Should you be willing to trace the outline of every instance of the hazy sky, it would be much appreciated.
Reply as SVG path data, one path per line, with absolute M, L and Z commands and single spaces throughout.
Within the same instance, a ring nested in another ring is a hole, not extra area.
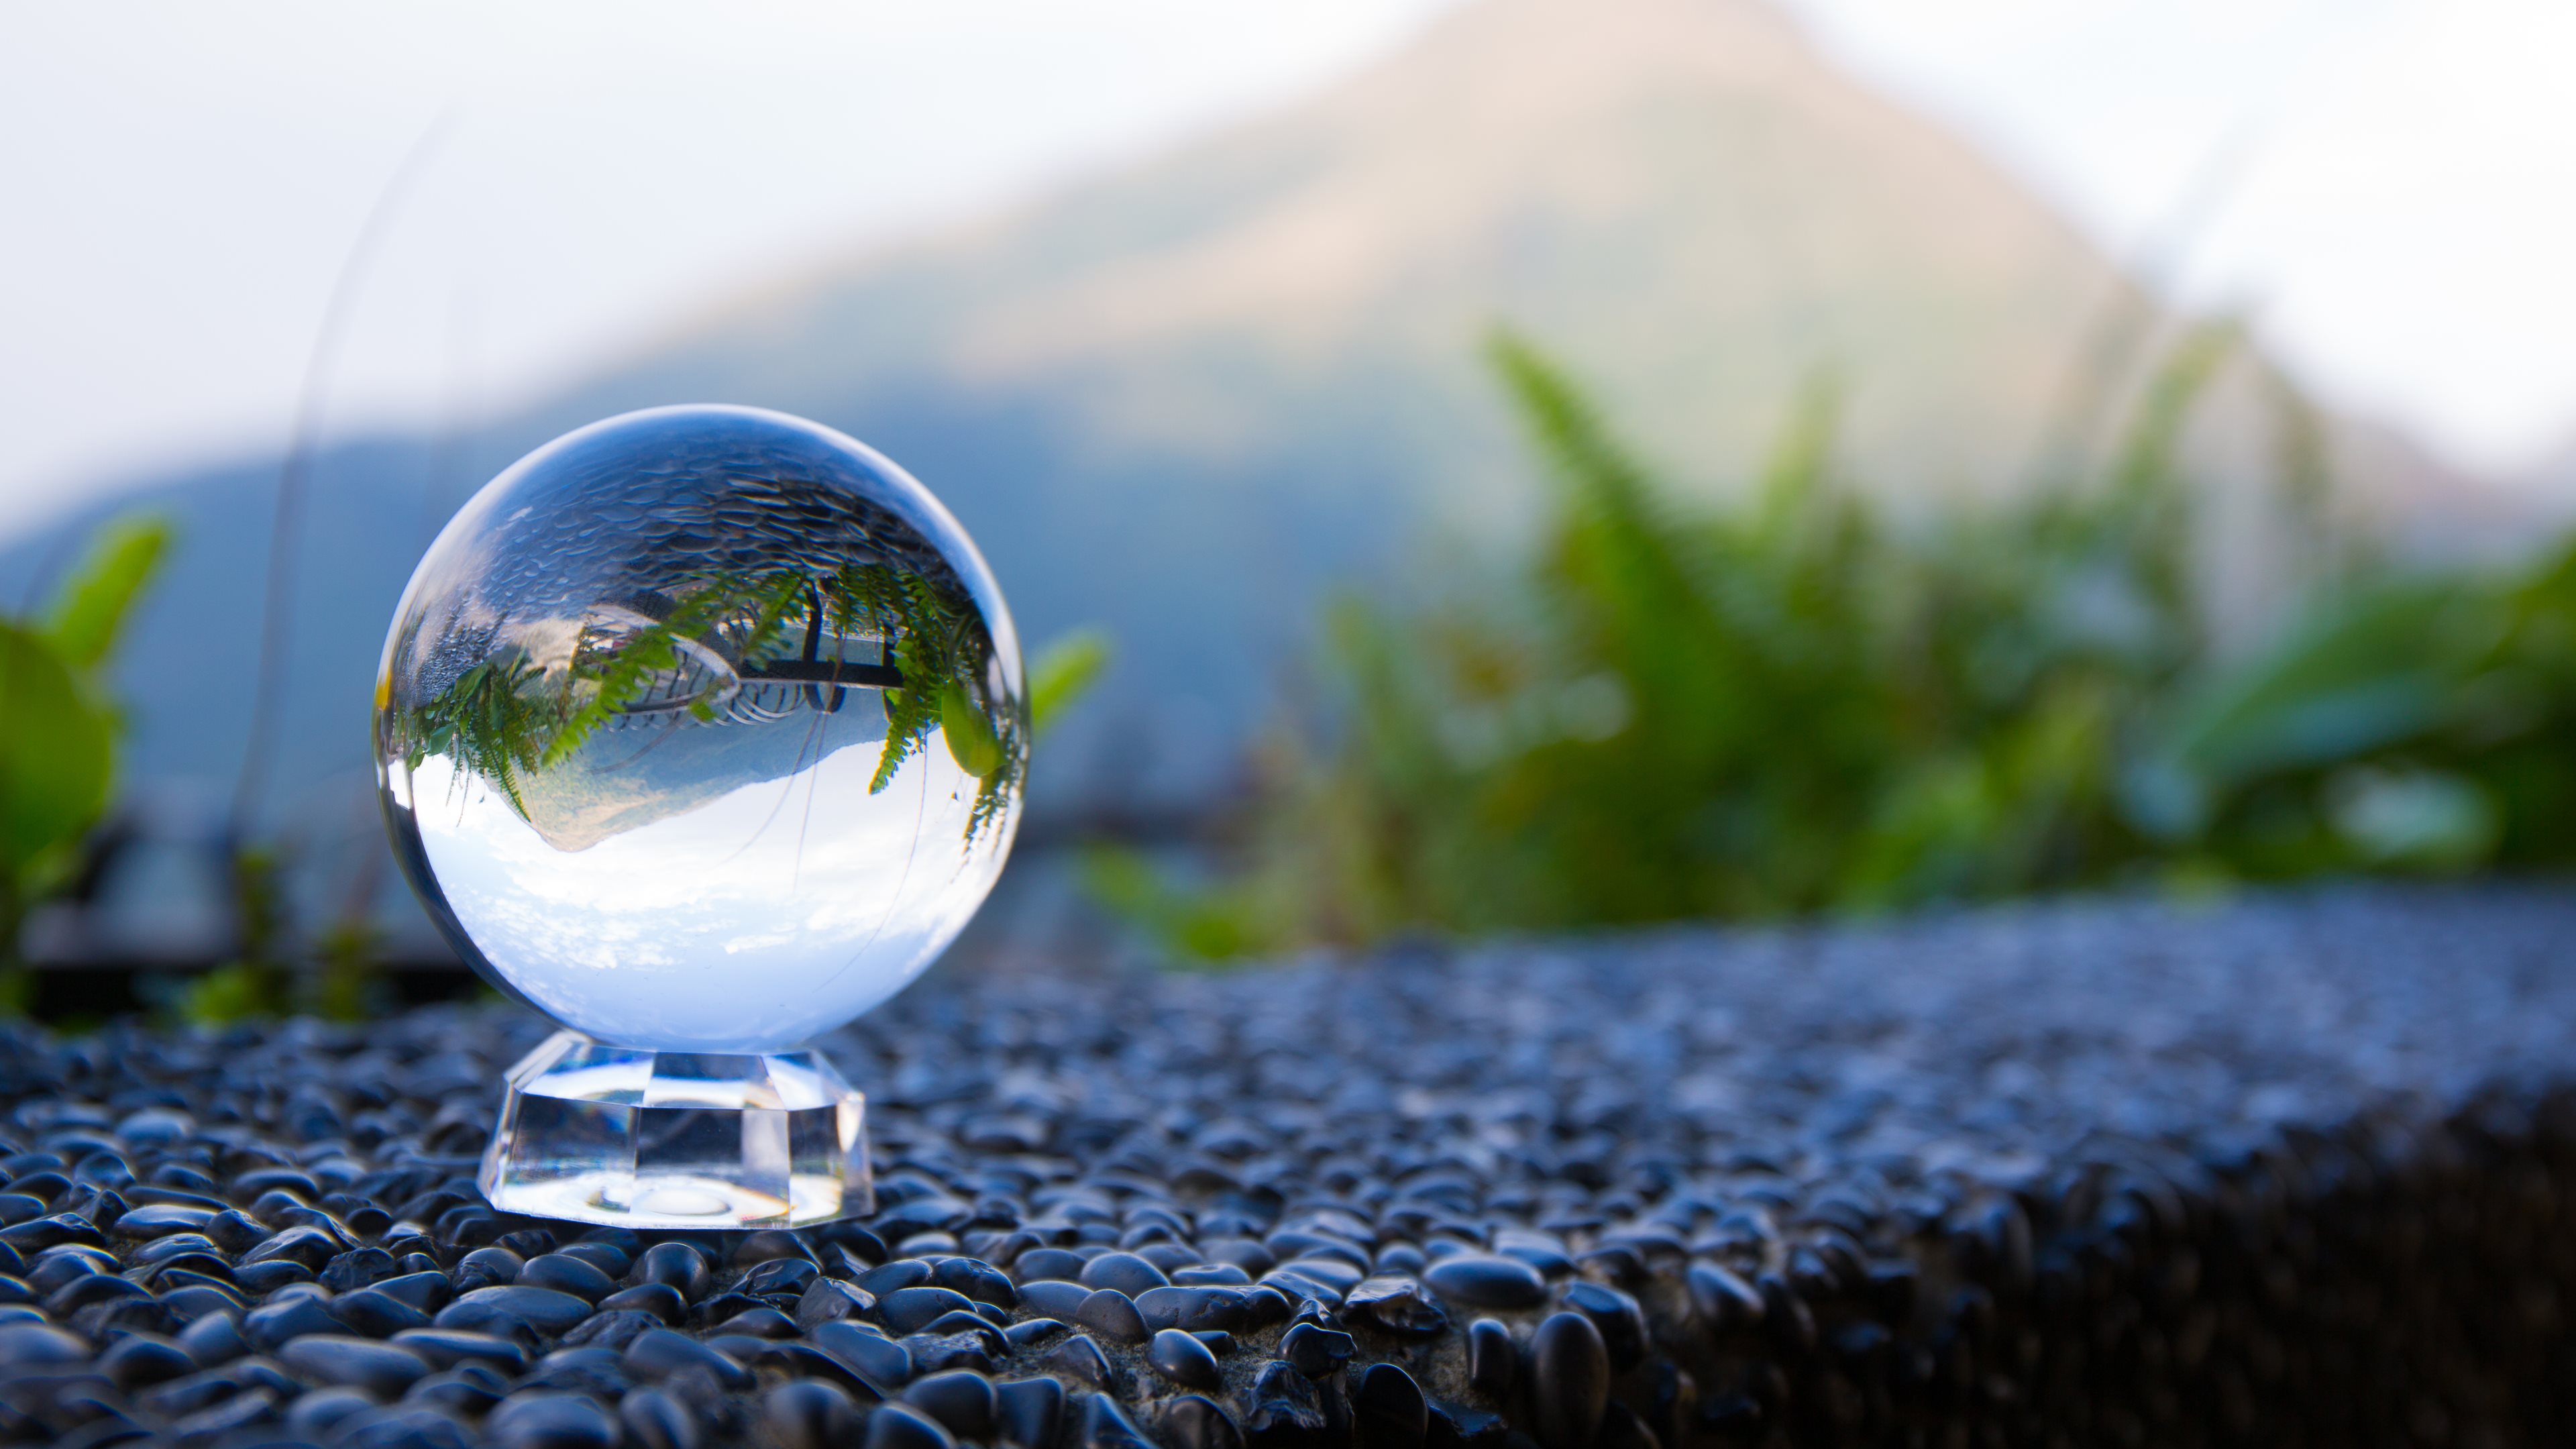
M 355 5 L 316 0 L 213 6 L 170 0 L 0 1 L 0 428 L 0 530 L 157 467 L 282 444 L 332 282 L 389 178 L 419 154 L 329 368 L 326 426 L 471 418 L 503 407 L 780 270 L 865 240 L 972 213 L 1303 94 L 1400 43 L 1453 0 L 946 0 L 735 0 L 722 6 L 646 0 L 473 0 Z M 2576 437 L 2576 161 L 2576 7 L 2511 0 L 1794 0 L 1832 52 L 1972 136 L 2124 258 L 2166 261 L 2187 297 L 2247 309 L 2278 352 L 2325 394 L 2396 421 L 2455 461 L 2498 474 L 2527 467 Z M 2218 197 L 2208 226 L 2176 227 L 2195 192 Z M 2164 235 L 2194 238 L 2177 266 Z

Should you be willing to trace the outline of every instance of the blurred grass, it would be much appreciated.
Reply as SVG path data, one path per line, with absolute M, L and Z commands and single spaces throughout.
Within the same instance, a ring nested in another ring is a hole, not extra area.
M 2274 562 L 2304 597 L 2268 647 L 2221 652 L 2206 624 L 2201 490 L 2183 475 L 2179 444 L 2197 401 L 2236 343 L 2226 326 L 2190 332 L 2153 372 L 2107 460 L 2012 498 L 1903 525 L 1834 474 L 1835 395 L 1821 383 L 1800 403 L 1758 485 L 1720 506 L 1683 507 L 1621 444 L 1571 379 L 1521 338 L 1498 335 L 1489 354 L 1554 482 L 1548 519 L 1508 582 L 1409 607 L 1346 597 L 1325 618 L 1318 718 L 1272 732 L 1253 799 L 1233 824 L 1232 868 L 1211 884 L 1177 885 L 1143 856 L 1104 847 L 1088 864 L 1093 890 L 1183 958 L 1219 959 L 1426 929 L 1467 934 L 1872 911 L 2112 884 L 2218 885 L 2364 871 L 2444 872 L 2563 865 L 2576 852 L 2576 549 L 2521 569 L 2403 574 L 2372 562 L 2328 521 L 2330 481 L 2296 398 L 2283 395 L 2278 501 L 2292 534 Z

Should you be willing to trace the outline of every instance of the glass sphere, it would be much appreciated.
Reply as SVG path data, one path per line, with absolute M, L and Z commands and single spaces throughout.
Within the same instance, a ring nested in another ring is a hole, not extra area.
M 766 1053 L 835 1027 L 893 995 L 928 966 L 972 916 L 996 880 L 1016 829 L 1029 735 L 1020 652 L 997 584 L 964 531 L 929 492 L 889 460 L 840 433 L 781 413 L 695 405 L 632 413 L 584 427 L 531 453 L 483 488 L 440 533 L 405 590 L 382 655 L 373 718 L 381 797 L 401 865 L 442 932 L 487 977 L 559 1021 L 608 1043 L 670 1051 Z

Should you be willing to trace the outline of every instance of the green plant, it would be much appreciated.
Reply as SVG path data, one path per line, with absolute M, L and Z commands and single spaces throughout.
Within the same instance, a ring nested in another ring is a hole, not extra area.
M 1835 390 L 1811 387 L 1761 478 L 1729 503 L 1678 506 L 1555 366 L 1508 333 L 1490 351 L 1553 481 L 1550 513 L 1513 578 L 1407 609 L 1344 598 L 1326 616 L 1321 725 L 1279 729 L 1264 748 L 1255 800 L 1235 822 L 1235 869 L 1207 888 L 1178 887 L 1136 857 L 1105 850 L 1088 867 L 1094 891 L 1185 956 L 1218 957 L 1423 928 L 1475 933 L 1881 909 L 2146 878 L 2274 878 L 2345 869 L 2435 869 L 2576 857 L 2576 552 L 2526 577 L 2401 578 L 2365 568 L 2330 530 L 2313 421 L 2284 389 L 2279 499 L 2300 564 L 2319 582 L 2306 623 L 2247 661 L 2221 656 L 2205 623 L 2196 490 L 2182 474 L 2180 439 L 2198 398 L 2236 346 L 2227 326 L 2188 333 L 2148 379 L 2108 457 L 2008 500 L 1899 526 L 1834 473 Z
M 135 515 L 104 525 L 47 610 L 34 618 L 0 619 L 0 1005 L 23 1009 L 29 992 L 19 940 L 28 910 L 64 884 L 76 863 L 81 842 L 107 808 L 114 780 L 118 715 L 105 696 L 103 673 L 124 625 L 168 549 L 172 530 L 159 518 Z

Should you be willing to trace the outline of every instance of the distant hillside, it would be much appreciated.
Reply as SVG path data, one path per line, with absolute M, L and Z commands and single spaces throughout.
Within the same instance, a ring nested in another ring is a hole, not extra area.
M 1852 472 L 1904 492 L 1996 484 L 2026 467 L 2092 318 L 2136 298 L 2105 259 L 1963 144 L 1826 67 L 1794 28 L 1753 0 L 1485 0 L 1456 14 L 1401 55 L 1312 102 L 973 227 L 862 256 L 711 313 L 652 353 L 473 440 L 478 477 L 561 428 L 624 408 L 684 400 L 753 402 L 816 416 L 882 447 L 944 496 L 985 547 L 1031 641 L 1092 621 L 1117 634 L 1123 657 L 1102 698 L 1038 770 L 1042 790 L 1192 791 L 1218 780 L 1328 587 L 1345 579 L 1401 580 L 1434 543 L 1508 533 L 1534 496 L 1514 428 L 1474 361 L 1480 332 L 1506 318 L 1563 355 L 1653 453 L 1711 487 L 1742 473 L 1807 377 L 1828 368 L 1844 382 Z M 365 696 L 383 626 L 431 521 L 463 496 L 422 440 L 381 440 L 325 458 L 306 535 L 286 781 L 361 769 Z M 191 549 L 149 617 L 131 672 L 148 771 L 221 776 L 239 756 L 272 469 L 259 466 L 155 489 L 187 518 Z M 2255 432 L 2234 425 L 2208 447 L 2217 472 L 2250 469 Z M 2412 476 L 2402 447 L 2357 451 L 2366 473 Z

